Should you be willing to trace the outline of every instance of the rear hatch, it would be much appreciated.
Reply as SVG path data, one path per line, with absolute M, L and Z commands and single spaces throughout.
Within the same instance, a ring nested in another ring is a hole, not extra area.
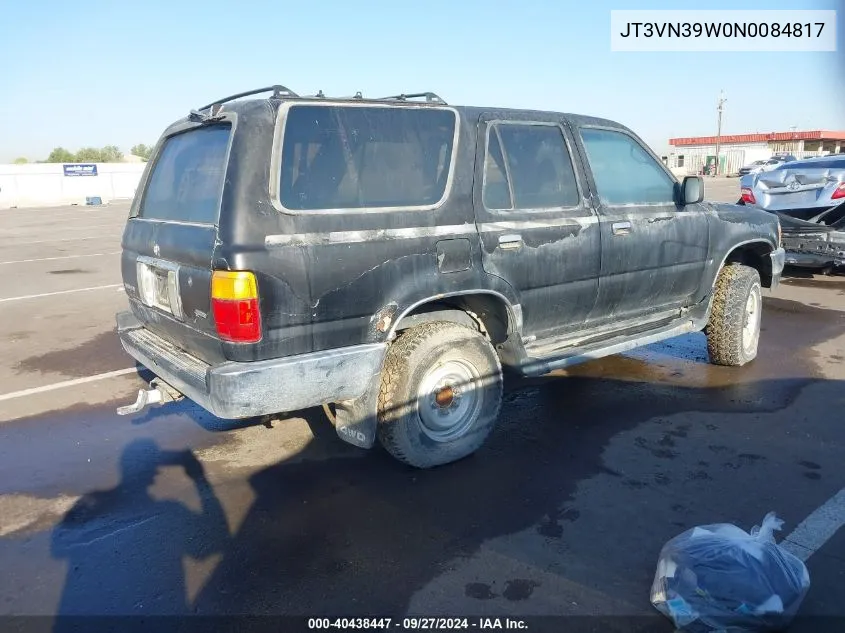
M 224 359 L 222 344 L 218 337 L 211 307 L 211 278 L 219 225 L 221 202 L 228 163 L 232 126 L 228 121 L 190 126 L 165 138 L 142 181 L 123 234 L 122 275 L 132 311 L 149 330 L 206 362 L 213 363 Z

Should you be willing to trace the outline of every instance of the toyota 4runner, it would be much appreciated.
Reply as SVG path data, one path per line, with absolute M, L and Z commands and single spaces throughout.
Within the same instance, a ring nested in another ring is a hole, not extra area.
M 503 373 L 536 375 L 702 329 L 712 364 L 742 366 L 757 356 L 763 288 L 777 286 L 784 264 L 779 220 L 765 211 L 703 201 L 703 180 L 692 175 L 679 182 L 635 133 L 614 121 L 564 113 L 448 105 L 432 93 L 372 99 L 299 96 L 281 85 L 232 96 L 198 109 L 165 130 L 143 175 L 122 237 L 122 275 L 130 309 L 116 316 L 124 350 L 157 376 L 121 414 L 186 397 L 220 418 L 241 419 L 325 405 L 341 439 L 368 449 L 378 440 L 395 458 L 420 469 L 451 462 L 477 451 L 495 426 L 502 400 Z

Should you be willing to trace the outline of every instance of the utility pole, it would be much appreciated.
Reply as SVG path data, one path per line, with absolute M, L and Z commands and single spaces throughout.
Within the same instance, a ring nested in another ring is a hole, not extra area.
M 718 116 L 717 123 L 716 150 L 716 157 L 714 175 L 718 175 L 719 171 L 720 161 L 719 162 L 720 154 L 721 135 L 722 123 L 722 119 L 724 104 L 727 100 L 724 96 L 724 92 L 721 90 L 718 102 L 717 109 Z

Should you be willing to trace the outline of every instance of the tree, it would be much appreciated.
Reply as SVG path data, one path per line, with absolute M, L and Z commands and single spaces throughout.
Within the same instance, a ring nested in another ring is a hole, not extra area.
M 76 161 L 74 155 L 66 149 L 62 147 L 56 147 L 52 151 L 45 162 L 50 163 L 67 163 Z
M 107 145 L 100 150 L 100 161 L 110 163 L 117 162 L 121 162 L 123 158 L 123 154 L 117 146 L 111 145 Z
M 19 157 L 14 160 L 14 164 L 26 164 L 29 162 L 27 158 L 23 157 Z
M 141 158 L 145 161 L 149 160 L 152 152 L 152 148 L 144 144 L 139 144 L 132 147 L 130 151 L 131 155 L 137 156 Z
M 76 154 L 74 160 L 77 162 L 102 162 L 102 153 L 100 149 L 91 147 L 87 147 L 79 150 Z

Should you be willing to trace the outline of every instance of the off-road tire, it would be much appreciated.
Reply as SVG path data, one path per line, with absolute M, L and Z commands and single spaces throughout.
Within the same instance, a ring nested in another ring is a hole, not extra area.
M 755 314 L 756 322 L 756 331 L 748 346 L 743 344 L 743 333 L 746 323 L 746 306 L 751 293 L 756 293 L 757 311 L 762 312 L 762 297 L 760 277 L 756 269 L 740 264 L 731 264 L 724 267 L 720 272 L 715 285 L 711 314 L 705 330 L 709 359 L 712 364 L 724 366 L 742 366 L 756 358 L 760 332 L 760 313 Z
M 501 362 L 490 342 L 479 332 L 466 326 L 444 321 L 437 321 L 422 324 L 404 331 L 388 348 L 383 368 L 378 407 L 378 435 L 380 443 L 393 457 L 415 468 L 430 468 L 459 460 L 477 451 L 483 444 L 494 427 L 501 407 L 503 387 Z M 426 402 L 418 398 L 419 391 L 430 373 L 450 362 L 467 363 L 476 370 L 481 380 L 474 381 L 475 389 L 467 393 L 471 398 L 478 396 L 477 415 L 467 415 L 466 430 L 459 437 L 438 441 L 430 437 L 421 417 L 420 406 L 427 406 Z

